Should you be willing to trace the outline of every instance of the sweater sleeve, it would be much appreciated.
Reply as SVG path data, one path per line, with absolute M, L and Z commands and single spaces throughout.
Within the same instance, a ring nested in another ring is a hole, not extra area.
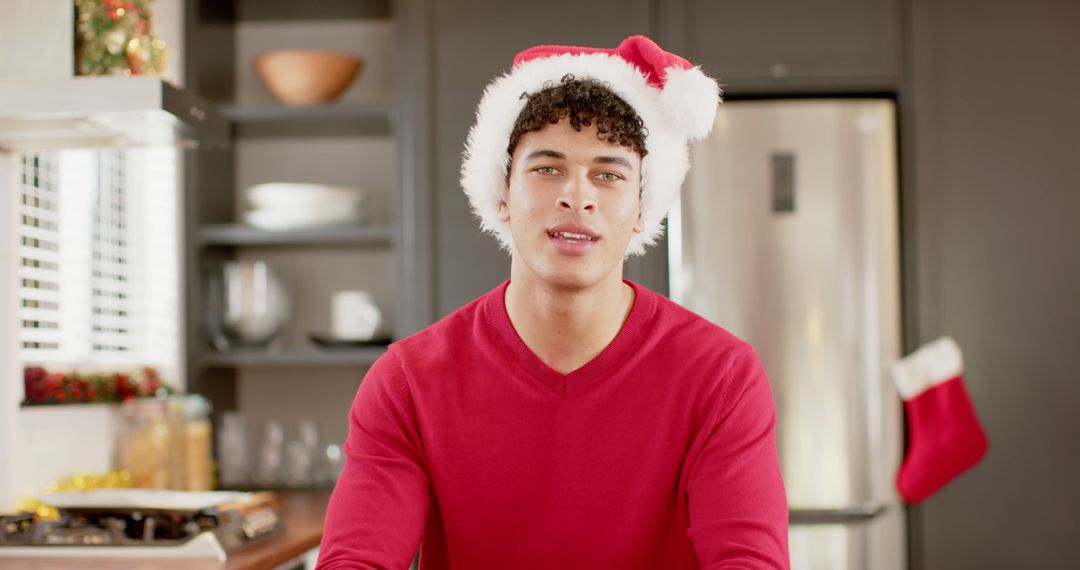
M 761 362 L 752 348 L 746 347 L 735 357 L 726 378 L 707 440 L 691 468 L 687 489 L 690 521 L 688 533 L 704 570 L 769 570 L 789 568 L 788 539 L 788 514 L 786 494 L 779 467 L 775 433 L 776 413 L 769 382 Z
M 419 547 L 426 515 L 430 502 L 430 483 L 425 464 L 415 411 L 402 365 L 393 345 L 369 370 L 363 379 L 349 411 L 349 432 L 344 446 L 345 464 L 329 502 L 317 566 L 317 570 L 356 569 L 405 569 L 410 565 Z

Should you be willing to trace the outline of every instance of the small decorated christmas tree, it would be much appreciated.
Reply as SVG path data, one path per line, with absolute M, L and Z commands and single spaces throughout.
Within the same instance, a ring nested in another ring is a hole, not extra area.
M 159 74 L 164 71 L 167 50 L 164 42 L 153 35 L 152 20 L 152 0 L 76 0 L 76 74 L 81 75 L 126 75 Z

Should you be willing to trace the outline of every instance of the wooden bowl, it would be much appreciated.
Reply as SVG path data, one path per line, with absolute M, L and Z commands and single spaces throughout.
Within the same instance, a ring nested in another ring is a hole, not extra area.
M 356 76 L 361 69 L 363 61 L 359 58 L 345 53 L 321 50 L 278 50 L 261 54 L 254 59 L 254 67 L 275 98 L 284 105 L 295 106 L 314 105 L 331 101 L 341 94 Z

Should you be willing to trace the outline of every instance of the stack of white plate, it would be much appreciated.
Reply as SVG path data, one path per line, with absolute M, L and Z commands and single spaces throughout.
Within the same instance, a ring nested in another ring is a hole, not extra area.
M 264 229 L 280 230 L 357 223 L 361 221 L 361 201 L 363 194 L 359 189 L 319 184 L 295 183 L 264 183 L 247 188 L 245 197 L 250 209 L 244 213 L 244 223 Z

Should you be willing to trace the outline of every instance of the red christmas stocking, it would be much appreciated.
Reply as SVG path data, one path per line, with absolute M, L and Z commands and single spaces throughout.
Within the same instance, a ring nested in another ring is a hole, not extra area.
M 919 502 L 974 465 L 986 454 L 988 441 L 963 382 L 963 364 L 960 349 L 950 337 L 944 337 L 921 347 L 913 353 L 897 362 L 892 369 L 894 381 L 903 399 L 908 421 L 908 449 L 897 478 L 897 487 L 902 497 L 909 503 Z

